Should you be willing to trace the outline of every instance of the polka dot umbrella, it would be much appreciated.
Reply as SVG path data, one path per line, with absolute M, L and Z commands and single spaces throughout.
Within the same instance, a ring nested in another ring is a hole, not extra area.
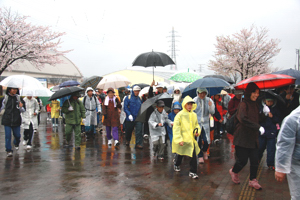
M 169 80 L 172 80 L 178 82 L 188 82 L 190 83 L 202 78 L 201 76 L 195 73 L 185 72 L 180 72 L 182 73 L 177 73 L 170 77 Z

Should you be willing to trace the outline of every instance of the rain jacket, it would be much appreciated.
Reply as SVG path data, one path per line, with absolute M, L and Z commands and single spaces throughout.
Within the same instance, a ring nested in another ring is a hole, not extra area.
M 214 115 L 215 113 L 215 106 L 213 100 L 208 97 L 206 97 L 202 100 L 197 96 L 192 100 L 194 100 L 197 106 L 195 110 L 194 111 L 197 115 L 198 122 L 200 126 L 204 128 L 206 135 L 208 144 L 210 144 L 210 115 Z M 209 100 L 212 104 L 210 107 L 208 104 Z M 203 106 L 202 104 L 203 101 Z
M 172 111 L 169 115 L 168 113 L 168 119 L 172 121 L 173 123 L 176 115 L 174 112 L 174 109 L 175 105 L 179 105 L 180 106 L 180 110 L 182 109 L 181 106 L 182 105 L 178 102 L 176 102 L 173 104 Z M 172 131 L 173 127 L 166 126 L 168 134 L 171 135 L 173 135 L 173 129 Z
M 149 125 L 149 129 L 150 135 L 152 142 L 157 141 L 158 141 L 160 136 L 165 136 L 166 134 L 166 130 L 164 124 L 167 123 L 170 128 L 171 126 L 171 120 L 168 119 L 168 116 L 165 110 L 162 111 L 162 113 L 158 112 L 157 107 L 152 113 L 148 121 Z M 165 143 L 165 137 L 162 137 L 162 142 Z M 158 124 L 161 123 L 162 123 L 163 126 L 159 127 Z
M 133 94 L 128 96 L 127 97 L 124 102 L 124 110 L 126 114 L 126 121 L 130 121 L 128 117 L 131 115 L 133 116 L 133 121 L 135 120 L 137 116 L 141 106 L 142 102 L 141 98 L 139 96 L 135 96 L 133 92 Z
M 198 155 L 200 151 L 200 149 L 196 140 L 195 141 L 194 129 L 198 128 L 198 133 L 200 134 L 201 133 L 201 129 L 198 123 L 197 116 L 197 114 L 193 112 L 196 108 L 197 106 L 198 105 L 194 104 L 193 105 L 191 112 L 190 112 L 185 109 L 185 105 L 189 102 L 194 100 L 189 96 L 186 96 L 182 102 L 182 106 L 183 110 L 182 110 L 176 115 L 173 126 L 173 134 L 172 149 L 172 153 L 176 153 L 180 155 L 185 155 L 191 157 L 193 157 L 193 152 L 195 147 L 195 151 L 196 155 Z M 178 144 L 183 141 L 184 143 L 183 147 Z
M 112 101 L 110 101 L 108 96 L 107 96 L 104 101 L 103 105 L 102 106 L 103 114 L 104 118 L 103 125 L 108 126 L 114 127 L 118 127 L 120 124 L 120 118 L 119 109 L 123 108 L 122 107 L 121 103 L 118 97 L 114 96 Z M 106 104 L 107 102 L 107 106 Z
M 220 118 L 219 115 L 215 115 L 214 118 L 215 121 L 219 121 L 221 118 L 224 122 L 224 117 L 222 116 L 226 115 L 227 111 L 228 110 L 225 110 L 223 106 L 224 106 L 224 102 L 222 100 L 222 95 L 220 95 L 220 97 L 217 101 L 215 98 L 214 102 L 215 100 L 215 107 L 220 115 Z
M 64 102 L 62 109 L 62 111 L 65 115 L 65 123 L 68 124 L 76 125 L 80 125 L 81 121 L 81 118 L 85 118 L 85 112 L 86 112 L 82 102 L 79 100 L 75 100 L 71 97 L 69 101 L 68 100 Z M 73 111 L 69 111 L 68 109 L 71 104 L 74 110 Z M 70 101 L 70 105 L 69 103 Z
M 7 93 L 4 98 L 2 102 L 2 106 L 0 110 L 5 109 L 4 113 L 2 117 L 2 125 L 7 126 L 20 126 L 21 124 L 22 119 L 21 118 L 21 113 L 25 111 L 24 108 L 24 104 L 22 108 L 19 108 L 19 99 L 22 103 L 22 99 L 18 96 L 20 95 L 17 94 L 13 96 Z
M 84 107 L 86 111 L 85 116 L 86 114 L 85 125 L 86 126 L 97 125 L 97 111 L 100 112 L 101 112 L 101 108 L 100 103 L 96 96 L 93 94 L 90 98 L 87 94 L 87 91 L 92 90 L 94 94 L 94 90 L 92 88 L 88 87 L 86 90 L 85 94 L 86 94 L 84 98 L 82 100 Z
M 39 112 L 39 105 L 36 99 L 32 97 L 30 100 L 26 97 L 22 100 L 25 102 L 26 109 L 25 112 L 21 113 L 22 119 L 22 128 L 27 129 L 29 129 L 30 123 L 32 123 L 33 129 L 37 129 L 38 127 L 38 122 L 37 115 L 34 115 L 34 113 L 38 114 Z
M 175 93 L 171 96 L 174 98 L 172 103 L 177 102 L 181 102 L 182 93 L 181 92 L 180 88 L 177 86 L 175 86 L 174 88 L 174 92 L 175 90 L 179 90 L 180 93 L 178 94 L 176 94 Z
M 237 99 L 235 96 L 229 101 L 228 106 L 228 111 L 230 115 L 230 116 L 234 115 L 237 110 L 239 103 L 240 105 L 241 99 Z
M 57 100 L 52 100 L 50 105 L 49 105 L 51 108 L 51 118 L 59 118 L 59 116 L 60 102 Z

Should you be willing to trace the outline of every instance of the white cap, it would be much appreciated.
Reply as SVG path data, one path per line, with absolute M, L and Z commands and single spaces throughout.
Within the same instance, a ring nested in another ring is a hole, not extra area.
M 136 85 L 136 86 L 133 87 L 133 91 L 140 91 L 142 89 L 140 87 Z
M 156 87 L 156 88 L 160 88 L 158 87 L 162 88 L 165 87 L 163 85 L 159 83 Z

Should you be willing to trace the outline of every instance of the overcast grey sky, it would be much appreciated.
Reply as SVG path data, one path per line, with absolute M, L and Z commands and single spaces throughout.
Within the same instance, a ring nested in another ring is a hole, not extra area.
M 268 27 L 270 38 L 277 38 L 281 40 L 280 44 L 281 52 L 274 60 L 273 67 L 286 68 L 293 68 L 296 63 L 296 48 L 300 48 L 300 0 L 254 0 L 250 1 L 236 0 L 191 0 L 187 1 L 167 0 L 153 0 L 149 1 L 137 0 L 113 0 L 109 1 L 95 0 L 87 0 L 83 1 L 73 0 L 0 0 L 0 7 L 10 7 L 12 11 L 16 11 L 21 14 L 30 16 L 29 21 L 35 24 L 51 26 L 53 30 L 68 33 L 61 39 L 64 41 L 61 50 L 74 49 L 66 55 L 70 59 L 78 66 L 84 76 L 103 75 L 130 67 L 135 57 L 141 53 L 153 50 L 168 53 L 171 44 L 169 36 L 173 26 L 180 37 L 177 38 L 177 64 L 179 69 L 197 69 L 200 64 L 207 64 L 212 57 L 217 35 L 230 35 L 244 28 L 248 28 L 253 24 L 259 27 Z

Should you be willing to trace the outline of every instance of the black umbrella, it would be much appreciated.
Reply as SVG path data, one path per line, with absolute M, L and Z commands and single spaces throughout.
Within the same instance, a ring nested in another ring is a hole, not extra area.
M 271 73 L 274 74 L 283 74 L 291 76 L 295 78 L 296 78 L 296 82 L 295 83 L 296 85 L 300 85 L 300 71 L 296 70 L 290 68 L 290 69 L 283 70 Z
M 150 98 L 143 103 L 139 111 L 138 115 L 136 119 L 136 121 L 145 122 L 148 120 L 152 112 L 153 112 L 156 107 L 156 103 L 159 99 L 160 100 L 164 101 L 165 105 L 164 110 L 165 108 L 166 112 L 170 110 L 171 108 L 172 103 L 173 99 L 169 94 L 165 93 L 158 95 L 154 97 Z
M 143 83 L 138 83 L 140 84 L 135 84 L 131 87 L 133 88 L 134 86 L 138 86 L 142 89 L 151 85 Z
M 224 80 L 231 84 L 235 83 L 234 82 L 230 77 L 222 75 L 207 75 L 202 78 L 219 78 Z
M 162 67 L 166 67 L 164 66 L 175 64 L 173 60 L 166 54 L 165 53 L 157 52 L 152 51 L 152 52 L 143 53 L 141 54 L 137 57 L 136 58 L 133 63 L 133 66 L 152 67 L 153 67 L 153 81 L 154 79 L 154 68 L 159 66 Z
M 264 90 L 266 91 L 261 91 L 259 98 L 261 100 L 271 97 L 276 99 L 278 103 L 285 105 L 285 101 L 282 97 L 271 90 Z
M 60 90 L 54 93 L 48 100 L 49 101 L 61 98 L 67 96 L 71 95 L 75 93 L 80 92 L 84 90 L 84 88 L 76 86 L 72 86 L 74 87 L 67 87 Z
M 88 87 L 93 87 L 91 88 L 96 89 L 97 86 L 103 77 L 97 76 L 94 76 L 90 77 L 83 81 L 80 85 L 80 87 L 81 87 L 85 89 Z

